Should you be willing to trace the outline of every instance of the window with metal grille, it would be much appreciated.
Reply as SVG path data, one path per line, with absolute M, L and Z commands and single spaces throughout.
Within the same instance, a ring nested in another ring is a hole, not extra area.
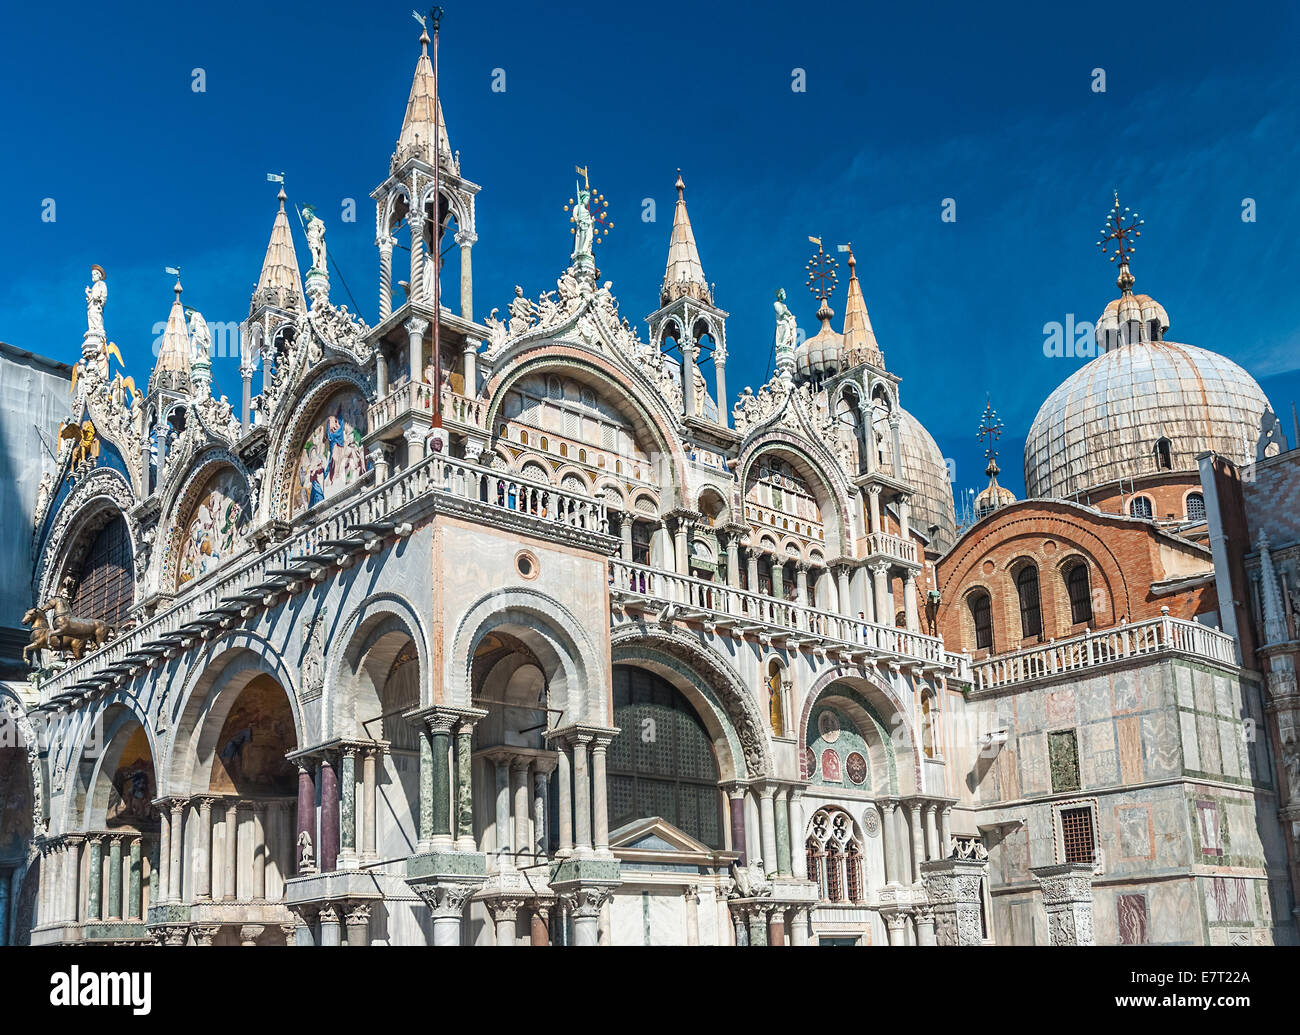
M 627 732 L 609 745 L 610 823 L 614 828 L 636 820 L 657 816 L 714 849 L 722 848 L 721 800 L 718 789 L 719 774 L 710 736 L 690 704 L 670 683 L 649 671 L 629 666 L 614 666 L 613 682 L 615 724 Z
M 1025 638 L 1042 636 L 1042 628 L 1038 573 L 1036 568 L 1031 564 L 1026 564 L 1017 575 L 1016 579 L 1022 626 L 1022 635 Z
M 857 903 L 863 901 L 862 880 L 862 863 L 861 854 L 856 845 L 851 843 L 847 851 L 846 860 L 847 893 L 850 901 Z
M 134 585 L 133 563 L 127 526 L 123 517 L 115 517 L 100 530 L 89 547 L 71 602 L 72 611 L 77 617 L 102 620 L 111 624 L 118 624 L 124 620 L 133 601 Z
M 839 902 L 843 900 L 842 870 L 842 855 L 838 847 L 833 845 L 828 848 L 826 856 L 827 886 L 827 899 L 832 902 Z
M 987 593 L 979 593 L 972 596 L 969 605 L 974 625 L 976 645 L 976 649 L 991 649 L 993 645 L 993 635 L 991 615 L 991 599 Z
M 1150 520 L 1153 516 L 1153 507 L 1150 498 L 1143 496 L 1139 496 L 1132 499 L 1129 506 L 1130 516 L 1137 518 L 1146 519 Z
M 1068 863 L 1090 863 L 1096 861 L 1095 846 L 1091 806 L 1060 810 L 1060 819 L 1064 860 Z
M 1066 582 L 1071 610 L 1071 621 L 1075 624 L 1090 622 L 1092 618 L 1091 596 L 1087 566 L 1083 563 L 1076 563 L 1067 571 Z
M 644 522 L 634 521 L 632 527 L 631 545 L 632 549 L 632 559 L 633 563 L 644 565 L 650 565 L 651 526 Z
M 820 843 L 811 839 L 806 843 L 806 860 L 809 879 L 818 885 L 819 893 L 819 901 L 827 898 L 823 862 L 824 858 Z
M 1201 493 L 1192 492 L 1188 496 L 1186 502 L 1186 515 L 1188 520 L 1198 522 L 1206 520 L 1206 509 L 1204 497 Z

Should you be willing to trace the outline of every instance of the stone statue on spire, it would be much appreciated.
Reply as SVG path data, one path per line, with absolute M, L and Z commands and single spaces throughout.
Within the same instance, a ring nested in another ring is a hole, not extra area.
M 104 309 L 106 304 L 107 292 L 105 272 L 101 266 L 97 264 L 91 266 L 92 284 L 86 287 L 85 292 L 87 303 L 87 318 L 88 328 L 84 337 L 87 343 L 96 342 L 101 345 L 106 341 L 104 319 Z
M 305 222 L 305 231 L 312 260 L 312 269 L 327 273 L 327 254 L 325 240 L 325 224 L 315 213 L 314 205 L 306 205 L 303 210 L 303 214 Z
M 798 331 L 796 317 L 786 304 L 786 294 L 783 288 L 778 288 L 774 305 L 776 324 L 774 347 L 777 368 L 784 375 L 788 373 L 792 378 L 795 365 L 795 353 Z
M 572 209 L 573 213 L 572 220 L 574 224 L 575 244 L 571 258 L 578 263 L 584 258 L 592 259 L 594 220 L 589 210 L 590 188 L 577 187 L 577 200 Z

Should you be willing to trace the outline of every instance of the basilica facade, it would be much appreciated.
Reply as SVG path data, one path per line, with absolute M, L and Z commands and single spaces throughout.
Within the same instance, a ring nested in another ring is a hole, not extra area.
M 1134 290 L 1127 262 L 1097 330 L 1100 352 L 1045 402 L 1025 447 L 1027 501 L 998 486 L 994 451 L 976 521 L 959 531 L 944 454 L 903 404 L 850 255 L 842 317 L 824 278 L 812 334 L 779 296 L 772 380 L 728 395 L 726 316 L 706 279 L 680 178 L 659 305 L 639 331 L 596 269 L 603 203 L 581 173 L 572 205 L 573 247 L 554 287 L 479 315 L 471 270 L 478 189 L 450 143 L 426 36 L 387 176 L 374 191 L 379 289 L 373 323 L 332 300 L 325 223 L 306 212 L 310 268 L 300 271 L 283 190 L 245 325 L 241 400 L 213 398 L 210 330 L 178 281 L 155 366 L 140 391 L 109 343 L 108 275 L 96 266 L 69 421 L 33 514 L 29 679 L 0 684 L 10 736 L 0 747 L 0 931 L 13 943 L 580 945 L 1270 944 L 1295 941 L 1294 733 L 1279 740 L 1278 682 L 1259 652 L 1243 593 L 1251 547 L 1236 472 L 1283 450 L 1267 399 L 1247 373 L 1214 353 L 1169 341 L 1165 309 Z

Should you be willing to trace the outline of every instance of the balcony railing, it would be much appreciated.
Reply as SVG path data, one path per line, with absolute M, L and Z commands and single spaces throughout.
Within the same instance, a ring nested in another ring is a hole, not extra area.
M 470 398 L 452 391 L 449 386 L 444 386 L 442 394 L 442 412 L 444 419 L 469 427 L 482 428 L 486 406 L 483 401 Z
M 994 688 L 1091 668 L 1101 665 L 1159 653 L 1176 652 L 1229 665 L 1237 665 L 1236 643 L 1232 636 L 1198 623 L 1166 616 L 1081 635 L 1036 648 L 1027 649 L 977 662 L 973 665 L 973 688 L 977 690 Z
M 692 611 L 719 625 L 765 630 L 797 640 L 824 641 L 833 649 L 864 650 L 869 654 L 888 656 L 949 671 L 956 680 L 969 679 L 969 658 L 945 650 L 941 639 L 905 629 L 879 625 L 817 608 L 613 558 L 611 562 L 611 594 L 626 601 L 640 599 L 678 605 L 689 618 Z
M 368 428 L 372 434 L 399 421 L 408 413 L 413 412 L 432 418 L 433 408 L 433 386 L 421 381 L 412 382 L 408 380 L 392 386 L 390 392 L 371 405 L 368 411 Z
M 127 680 L 135 671 L 212 636 L 217 629 L 235 627 L 250 609 L 269 606 L 291 580 L 310 582 L 350 554 L 359 553 L 378 538 L 411 531 L 405 521 L 422 503 L 436 506 L 439 497 L 449 495 L 486 514 L 505 509 L 530 517 L 596 533 L 608 531 L 607 507 L 601 498 L 591 498 L 471 463 L 435 454 L 325 511 L 314 525 L 299 530 L 267 551 L 214 571 L 163 611 L 42 682 L 39 693 L 43 704 L 64 693 L 87 692 L 108 683 Z
M 917 563 L 915 544 L 899 536 L 883 532 L 872 532 L 867 535 L 867 551 L 869 555 L 882 555 L 899 559 L 911 563 Z

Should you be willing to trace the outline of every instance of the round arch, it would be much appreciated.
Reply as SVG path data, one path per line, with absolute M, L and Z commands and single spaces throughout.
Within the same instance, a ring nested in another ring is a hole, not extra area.
M 88 547 L 91 536 L 116 516 L 120 516 L 126 524 L 133 568 L 136 569 L 137 585 L 142 574 L 138 570 L 135 546 L 139 530 L 130 515 L 136 499 L 125 477 L 112 468 L 98 468 L 79 483 L 71 492 L 60 507 L 53 526 L 43 545 L 31 582 L 39 603 L 48 600 L 58 589 L 63 576 L 74 561 L 78 546 Z
M 844 487 L 836 484 L 832 472 L 840 470 L 836 462 L 815 456 L 803 443 L 787 433 L 770 432 L 750 446 L 737 466 L 737 488 L 742 507 L 759 459 L 768 456 L 777 456 L 791 464 L 813 489 L 827 532 L 825 548 L 833 552 L 847 553 L 855 534 L 852 509 L 849 505 L 849 496 Z
M 340 648 L 327 652 L 325 667 L 323 711 L 326 727 L 324 736 L 375 739 L 375 731 L 362 728 L 372 714 L 378 715 L 386 676 L 407 642 L 413 643 L 418 674 L 419 704 L 428 705 L 431 698 L 430 664 L 426 631 L 415 606 L 399 594 L 384 592 L 367 597 L 349 615 L 329 641 L 341 644 Z

